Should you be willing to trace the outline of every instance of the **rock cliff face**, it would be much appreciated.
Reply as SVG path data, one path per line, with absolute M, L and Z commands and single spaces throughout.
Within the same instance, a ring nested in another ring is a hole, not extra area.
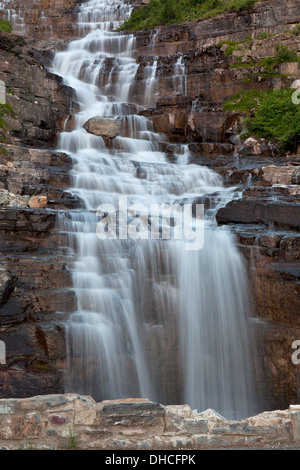
M 4 18 L 10 20 L 16 33 L 20 34 L 41 47 L 47 49 L 57 43 L 67 41 L 74 37 L 78 33 L 77 24 L 77 7 L 79 2 L 76 0 L 38 0 L 31 3 L 30 7 L 26 4 L 18 0 L 4 0 L 3 14 Z
M 6 83 L 6 101 L 9 110 L 4 117 L 5 124 L 1 130 L 0 159 L 0 244 L 1 248 L 0 301 L 0 336 L 6 347 L 6 365 L 0 366 L 0 396 L 23 396 L 57 390 L 59 384 L 57 364 L 58 357 L 64 357 L 64 343 L 62 329 L 50 320 L 54 312 L 67 310 L 74 305 L 74 299 L 60 288 L 71 284 L 64 260 L 58 256 L 57 247 L 61 244 L 55 232 L 55 220 L 58 213 L 75 203 L 65 190 L 69 185 L 70 158 L 64 154 L 56 153 L 57 135 L 62 128 L 69 111 L 72 91 L 63 86 L 59 78 L 46 71 L 36 54 L 20 36 L 0 33 L 0 79 Z
M 213 168 L 223 176 L 228 185 L 236 185 L 243 195 L 218 212 L 217 219 L 220 224 L 228 224 L 236 234 L 239 245 L 247 260 L 252 279 L 258 321 L 261 325 L 261 353 L 264 363 L 261 379 L 261 390 L 269 395 L 268 406 L 286 408 L 289 404 L 298 402 L 298 366 L 292 363 L 292 342 L 300 338 L 298 313 L 300 305 L 299 273 L 300 241 L 299 171 L 300 157 L 297 153 L 277 156 L 267 142 L 241 142 L 236 136 L 240 117 L 239 113 L 222 111 L 223 101 L 244 89 L 277 89 L 290 86 L 300 75 L 296 64 L 281 64 L 275 75 L 266 77 L 259 66 L 247 67 L 250 58 L 256 61 L 274 55 L 277 43 L 300 49 L 300 37 L 287 32 L 300 22 L 299 0 L 283 2 L 267 0 L 257 3 L 251 11 L 229 14 L 188 24 L 159 28 L 155 31 L 143 31 L 135 33 L 138 63 L 136 98 L 145 89 L 144 70 L 147 65 L 157 63 L 154 93 L 155 99 L 143 113 L 153 121 L 155 130 L 165 133 L 175 146 L 178 142 L 189 143 L 192 162 Z M 8 2 L 10 8 L 18 13 L 23 22 L 19 30 L 27 39 L 13 35 L 0 34 L 0 79 L 7 83 L 7 101 L 15 112 L 6 118 L 9 131 L 2 134 L 6 141 L 1 147 L 0 186 L 2 202 L 0 210 L 1 278 L 0 338 L 7 344 L 7 365 L 0 365 L 0 397 L 27 396 L 62 391 L 61 371 L 65 355 L 63 332 L 55 312 L 68 313 L 76 307 L 65 257 L 58 256 L 57 247 L 63 243 L 55 232 L 55 219 L 59 212 L 79 204 L 67 192 L 71 162 L 68 156 L 54 152 L 57 135 L 68 116 L 72 118 L 73 93 L 43 67 L 51 57 L 48 49 L 58 48 L 79 32 L 74 25 L 80 3 L 73 0 L 39 1 L 26 13 L 20 1 Z M 47 208 L 32 209 L 28 206 L 31 196 L 47 196 Z M 228 40 L 240 43 L 238 52 L 226 53 Z M 175 84 L 181 86 L 181 94 L 175 94 Z M 172 160 L 172 145 L 167 149 Z M 107 76 L 111 68 L 108 60 Z

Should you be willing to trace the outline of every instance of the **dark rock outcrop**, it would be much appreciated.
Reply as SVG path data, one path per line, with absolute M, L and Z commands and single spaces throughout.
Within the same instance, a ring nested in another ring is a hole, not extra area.
M 0 339 L 5 342 L 6 348 L 5 364 L 0 365 L 0 396 L 30 396 L 34 394 L 58 392 L 61 386 L 60 362 L 65 358 L 64 332 L 56 313 L 74 311 L 76 304 L 66 263 L 57 248 L 64 245 L 62 237 L 55 232 L 57 213 L 78 203 L 67 191 L 70 185 L 69 171 L 72 164 L 70 156 L 54 151 L 58 136 L 68 115 L 73 91 L 63 85 L 60 78 L 48 72 L 38 59 L 39 55 L 21 37 L 11 34 L 0 33 L 0 78 L 6 84 L 6 101 L 9 106 L 4 119 L 5 125 L 1 130 L 0 159 L 0 245 L 1 253 L 0 282 Z
M 58 133 L 63 127 L 64 122 L 69 112 L 73 91 L 64 85 L 60 78 L 47 71 L 42 64 L 36 60 L 34 50 L 29 47 L 23 39 L 16 35 L 5 33 L 0 33 L 0 78 L 6 85 L 6 100 L 11 109 L 5 119 L 7 132 L 0 132 L 7 143 L 42 148 L 55 147 Z
M 241 200 L 233 200 L 223 208 L 220 209 L 217 214 L 217 222 L 220 224 L 236 223 L 241 224 L 263 224 L 267 227 L 272 226 L 283 229 L 290 230 L 300 230 L 300 207 L 299 202 L 294 200 L 288 201 L 289 200 L 274 201 L 267 199 L 246 198 Z

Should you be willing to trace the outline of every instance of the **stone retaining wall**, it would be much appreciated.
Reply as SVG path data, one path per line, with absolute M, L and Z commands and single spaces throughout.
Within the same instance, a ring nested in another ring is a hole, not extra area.
M 9 450 L 20 449 L 38 450 L 85 449 L 114 450 L 201 449 L 236 447 L 296 446 L 300 441 L 300 405 L 291 405 L 288 410 L 278 410 L 264 413 L 239 421 L 228 421 L 211 409 L 201 412 L 192 409 L 187 405 L 174 405 L 166 406 L 142 399 L 130 399 L 107 401 L 96 403 L 91 397 L 74 394 L 60 394 L 39 396 L 23 399 L 0 399 L 0 448 Z

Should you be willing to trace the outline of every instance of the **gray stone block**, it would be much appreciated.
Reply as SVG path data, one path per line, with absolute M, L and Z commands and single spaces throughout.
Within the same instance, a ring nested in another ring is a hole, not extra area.
M 184 421 L 186 432 L 189 434 L 204 434 L 209 432 L 208 424 L 208 420 L 206 419 L 185 419 Z
M 124 403 L 115 403 L 105 404 L 101 410 L 101 414 L 105 419 L 106 423 L 109 425 L 138 426 L 144 425 L 147 426 L 153 426 L 160 422 L 163 417 L 165 416 L 166 412 L 165 408 L 161 405 L 153 402 L 135 403 Z
M 291 419 L 293 436 L 294 441 L 300 441 L 300 405 L 290 405 L 289 410 L 290 415 Z

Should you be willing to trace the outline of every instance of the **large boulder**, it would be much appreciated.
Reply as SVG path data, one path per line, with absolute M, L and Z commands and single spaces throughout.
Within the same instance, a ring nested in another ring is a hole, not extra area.
M 83 126 L 83 127 L 87 132 L 92 134 L 98 136 L 102 137 L 105 143 L 109 146 L 111 142 L 111 140 L 119 134 L 121 130 L 121 119 L 119 116 L 115 117 L 105 117 L 97 116 L 89 119 Z
M 262 180 L 271 185 L 277 184 L 288 185 L 294 184 L 293 181 L 293 177 L 297 170 L 294 166 L 285 165 L 285 166 L 268 165 L 262 167 Z

